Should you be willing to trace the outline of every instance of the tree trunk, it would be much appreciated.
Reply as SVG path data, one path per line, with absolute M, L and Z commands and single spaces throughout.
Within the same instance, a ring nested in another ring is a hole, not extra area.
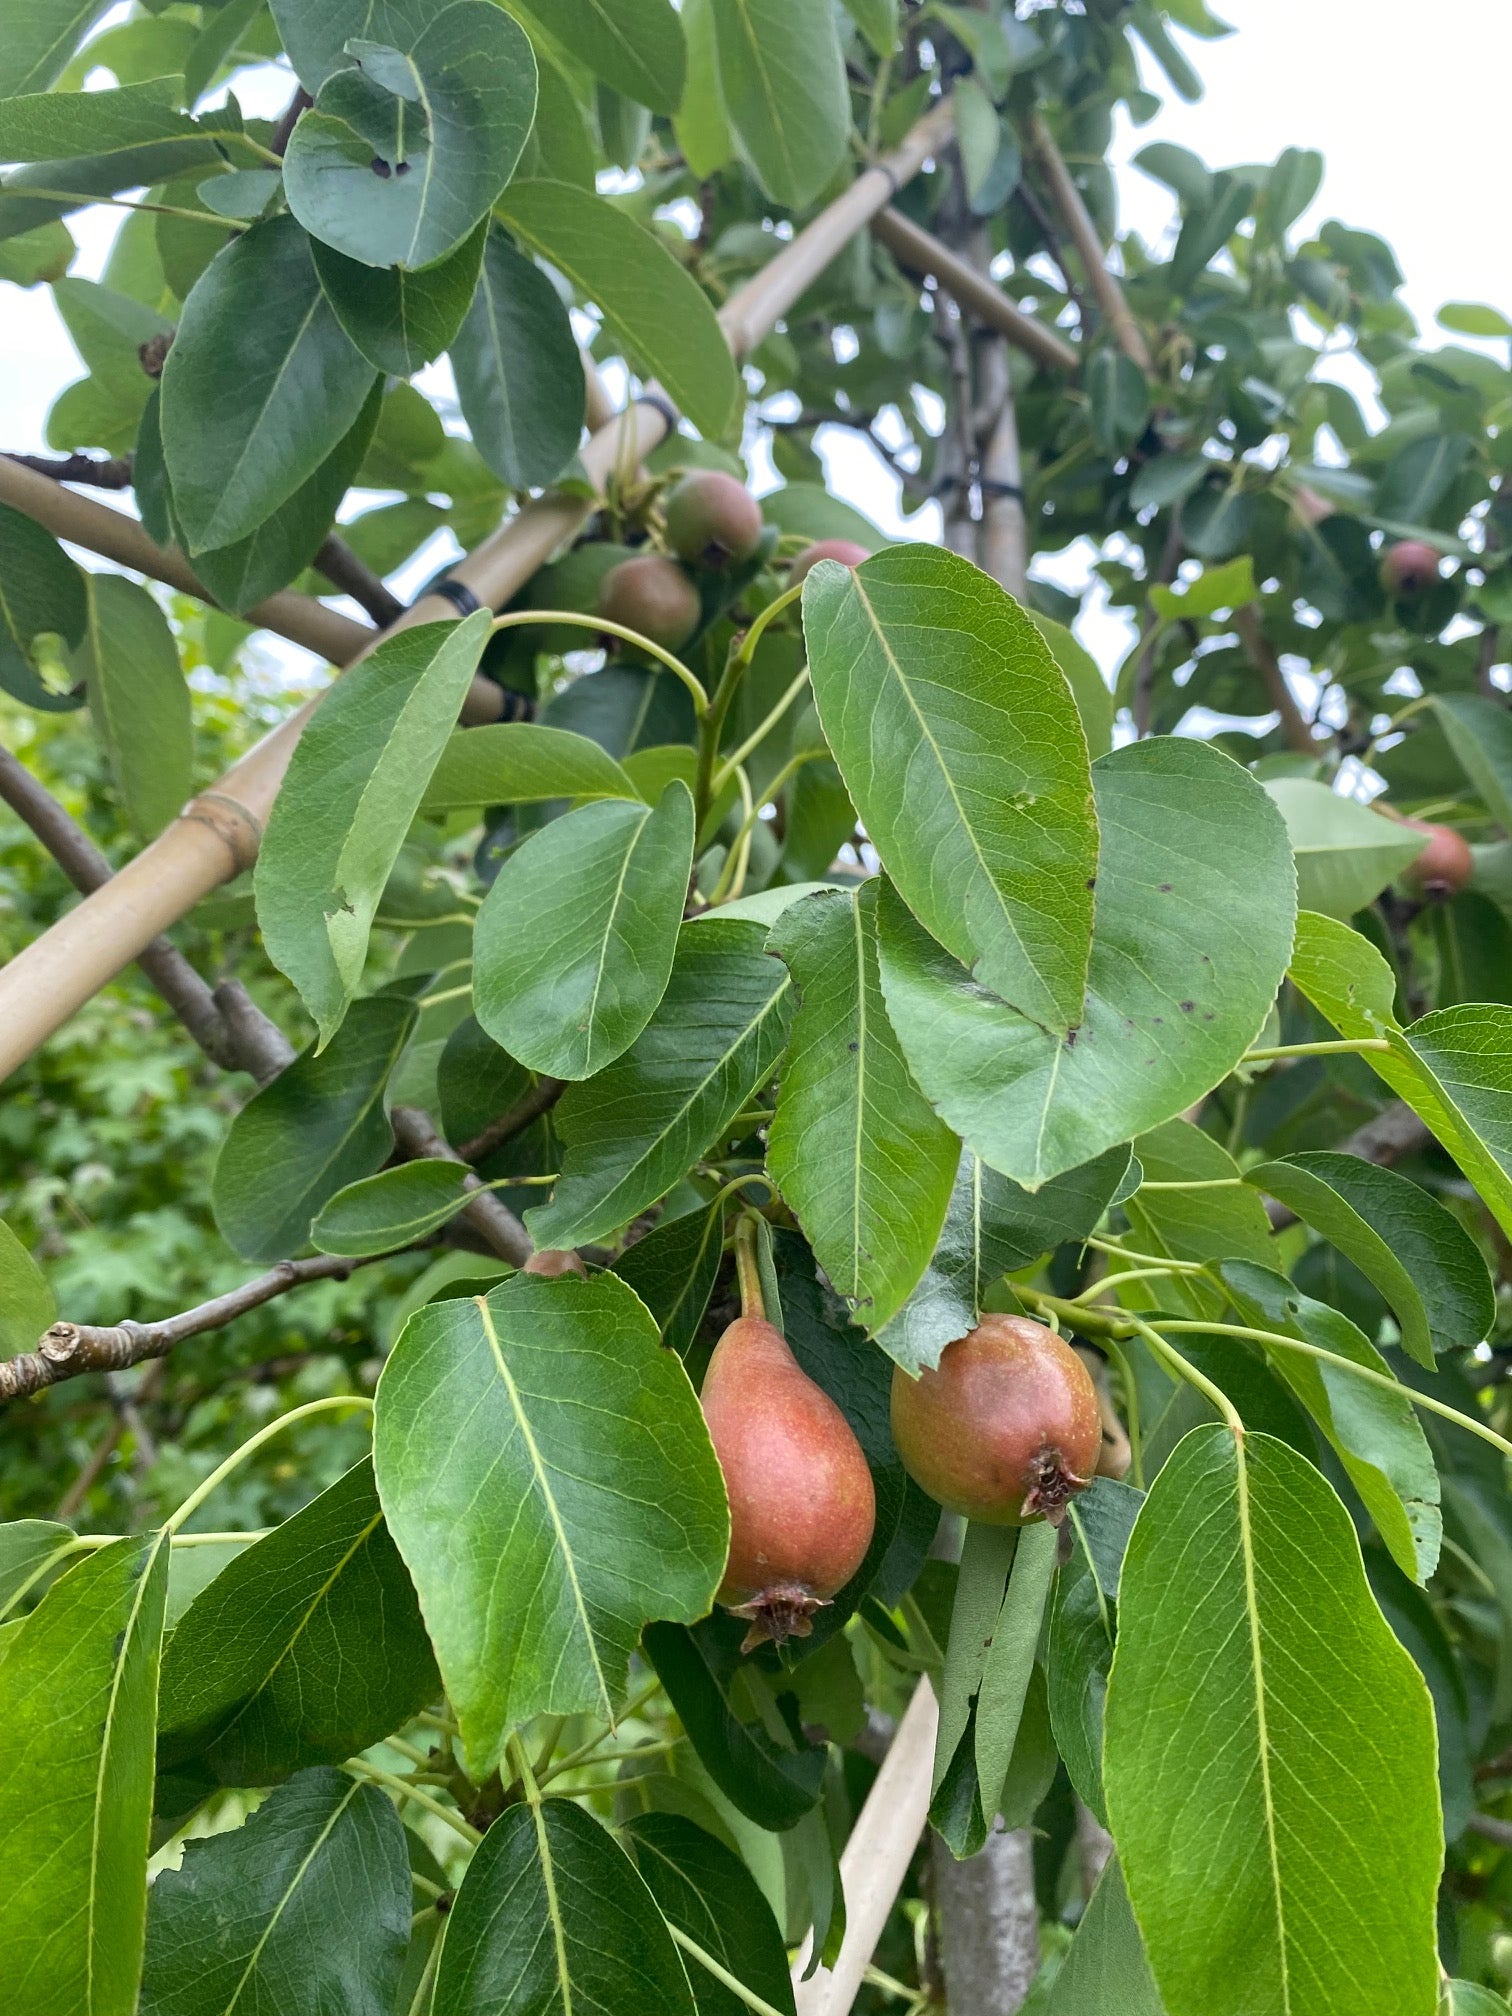
M 1016 2016 L 1039 1967 L 1038 1909 L 1034 1881 L 1032 1836 L 1028 1829 L 1003 1830 L 996 1824 L 980 1854 L 959 1864 L 937 1837 L 932 1842 L 934 1890 L 949 2016 Z

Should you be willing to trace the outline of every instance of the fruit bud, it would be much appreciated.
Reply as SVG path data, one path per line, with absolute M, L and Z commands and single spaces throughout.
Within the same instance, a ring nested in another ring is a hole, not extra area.
M 668 543 L 684 562 L 722 568 L 751 558 L 760 542 L 765 523 L 758 503 L 733 476 L 717 470 L 696 470 L 683 477 L 668 494 L 665 507 L 665 524 Z
M 849 568 L 854 568 L 870 557 L 867 550 L 856 542 L 844 539 L 835 538 L 818 541 L 798 554 L 789 567 L 788 586 L 795 586 L 804 580 L 814 565 L 821 560 L 834 560 Z
M 946 1347 L 938 1367 L 912 1379 L 899 1368 L 893 1375 L 891 1411 L 894 1438 L 907 1470 L 929 1495 L 950 1511 L 987 1524 L 1020 1525 L 1042 1518 L 1059 1525 L 1070 1498 L 1089 1484 L 1099 1459 L 1103 1438 L 1096 1391 L 1089 1373 L 1072 1348 L 1046 1326 L 1028 1319 L 995 1313 L 984 1315 L 975 1331 Z
M 693 635 L 701 617 L 700 598 L 691 581 L 674 562 L 659 555 L 641 555 L 618 563 L 605 574 L 599 588 L 597 614 L 638 633 L 666 650 L 675 652 Z
M 865 1456 L 841 1409 L 800 1367 L 781 1331 L 763 1316 L 744 1315 L 727 1327 L 713 1352 L 701 1394 L 702 1407 L 725 1480 L 731 1515 L 731 1547 L 718 1601 L 751 1623 L 742 1649 L 810 1634 L 812 1613 L 827 1603 L 858 1569 L 871 1543 L 875 1521 L 875 1492 Z

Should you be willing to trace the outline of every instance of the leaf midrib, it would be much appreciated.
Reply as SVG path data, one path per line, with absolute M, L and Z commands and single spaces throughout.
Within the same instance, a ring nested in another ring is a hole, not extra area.
M 362 1788 L 361 1781 L 354 1780 L 347 1794 L 325 1824 L 294 1872 L 254 1947 L 222 2015 L 231 2016 L 286 1908 L 302 1882 L 311 1864 L 323 1848 L 337 1824 Z
M 1236 1503 L 1244 1575 L 1246 1616 L 1250 1641 L 1266 1844 L 1274 1899 L 1281 1978 L 1281 2007 L 1285 2016 L 1292 2010 L 1286 1926 L 1272 1782 L 1265 1681 L 1249 1491 L 1248 1462 L 1242 1431 L 1235 1435 Z

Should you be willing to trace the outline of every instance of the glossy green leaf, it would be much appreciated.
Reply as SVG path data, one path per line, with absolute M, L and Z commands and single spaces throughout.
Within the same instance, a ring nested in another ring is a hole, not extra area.
M 882 999 L 876 948 L 876 881 L 855 892 L 822 892 L 785 911 L 767 943 L 792 972 L 798 1002 L 769 1146 L 768 1166 L 837 1293 L 870 1331 L 885 1327 L 913 1291 L 936 1248 L 960 1158 L 959 1144 L 918 1091 L 892 1029 Z
M 1404 1389 L 1387 1390 L 1323 1361 L 1267 1345 L 1273 1368 L 1291 1387 L 1334 1448 L 1398 1567 L 1411 1579 L 1422 1584 L 1437 1566 L 1442 1538 L 1439 1479 L 1420 1419 Z M 1390 1377 L 1388 1363 L 1346 1315 L 1301 1293 L 1282 1274 L 1244 1261 L 1231 1259 L 1223 1264 L 1222 1277 L 1245 1323 L 1303 1339 L 1378 1374 Z
M 978 980 L 1060 1037 L 1081 1020 L 1092 928 L 1098 839 L 1084 737 L 1071 692 L 1037 629 L 999 586 L 959 557 L 930 546 L 892 548 L 853 570 L 825 561 L 808 573 L 804 590 L 804 625 L 818 714 L 852 800 L 894 883 L 919 920 Z
M 1018 1536 L 1012 1569 L 983 1669 L 975 1722 L 975 1757 L 983 1811 L 988 1818 L 997 1812 L 1023 1718 L 1047 1603 L 1055 1576 L 1059 1535 L 1056 1528 L 1043 1521 L 1024 1527 Z
M 1319 783 L 1305 778 L 1273 778 L 1264 786 L 1283 814 L 1297 864 L 1299 905 L 1306 909 L 1344 920 L 1368 905 L 1423 850 L 1424 836 Z
M 92 26 L 107 10 L 108 0 L 25 0 L 22 5 L 13 3 L 6 12 L 6 31 L 0 59 L 0 98 L 45 91 L 58 80 L 77 47 Z
M 332 528 L 335 515 L 368 450 L 382 404 L 382 380 L 375 380 L 355 424 L 309 478 L 250 534 L 226 547 L 199 551 L 194 557 L 194 570 L 219 603 L 230 611 L 248 611 L 270 594 L 290 584 L 313 559 Z
M 308 240 L 294 219 L 284 215 L 257 225 L 216 256 L 188 296 L 161 381 L 161 427 L 174 507 L 191 550 L 222 547 L 246 537 L 313 474 L 356 423 L 373 383 L 373 368 L 347 337 L 321 291 Z
M 467 1167 L 454 1161 L 421 1159 L 379 1172 L 342 1189 L 323 1206 L 311 1228 L 311 1241 L 320 1252 L 360 1256 L 386 1252 L 421 1239 L 454 1217 L 467 1200 Z
M 190 697 L 173 635 L 159 605 L 146 589 L 120 575 L 101 573 L 89 577 L 89 627 L 72 663 L 87 688 L 92 716 L 109 755 L 112 773 L 129 825 L 140 838 L 150 839 L 174 817 L 192 794 L 193 732 Z
M 1405 443 L 1387 464 L 1376 490 L 1375 507 L 1379 517 L 1413 526 L 1428 525 L 1448 489 L 1477 448 L 1475 442 L 1466 435 L 1432 432 Z
M 189 137 L 149 143 L 120 152 L 74 156 L 62 161 L 44 161 L 7 172 L 0 190 L 0 241 L 34 230 L 84 207 L 96 198 L 168 180 L 191 169 L 204 175 L 222 160 L 215 140 L 207 133 L 202 137 Z M 62 193 L 28 194 L 31 189 Z
M 1133 1246 L 1140 1252 L 1192 1263 L 1242 1258 L 1268 1266 L 1274 1261 L 1271 1227 L 1260 1198 L 1240 1183 L 1238 1165 L 1223 1146 L 1191 1122 L 1178 1118 L 1136 1138 L 1133 1151 L 1141 1172 L 1141 1188 L 1124 1201 Z M 1209 1282 L 1180 1277 L 1136 1290 L 1135 1302 L 1147 1293 L 1150 1303 L 1172 1313 L 1218 1315 L 1222 1293 Z M 1203 1183 L 1213 1188 L 1163 1190 L 1142 1187 L 1147 1183 Z
M 1107 1680 L 1116 1638 L 1116 1601 L 1124 1551 L 1144 1494 L 1132 1486 L 1098 1477 L 1068 1509 L 1067 1524 L 1072 1537 L 1070 1555 L 1057 1576 L 1045 1648 L 1049 1716 L 1055 1741 L 1077 1794 L 1106 1826 L 1102 1778 L 1103 1727 Z
M 541 1246 L 577 1245 L 607 1235 L 659 1198 L 718 1137 L 771 1074 L 784 1046 L 790 1009 L 790 982 L 784 967 L 764 951 L 766 928 L 746 922 L 714 920 L 682 928 L 666 993 L 647 1027 L 625 1055 L 591 1082 L 569 1090 L 554 1113 L 564 1152 L 562 1175 L 550 1202 L 527 1214 L 532 1237 Z
M 345 47 L 356 67 L 336 69 L 319 88 L 313 109 L 299 117 L 284 156 L 284 185 L 291 210 L 312 236 L 370 267 L 424 268 L 454 252 L 482 221 L 514 170 L 535 114 L 536 66 L 529 39 L 514 18 L 489 0 L 451 0 L 418 28 L 391 41 L 382 33 L 354 36 Z
M 622 1838 L 662 1915 L 773 2008 L 792 2016 L 794 1999 L 783 1940 L 770 1908 L 745 1865 L 721 1842 L 679 1814 L 652 1812 L 636 1815 L 625 1828 Z M 690 1957 L 687 1970 L 698 2016 L 744 2016 L 746 2005 Z
M 669 0 L 535 0 L 534 10 L 564 49 L 612 88 L 657 112 L 676 113 L 683 96 L 686 55 L 682 26 Z
M 1451 1980 L 1444 1985 L 1438 2016 L 1501 2016 L 1508 2005 L 1505 1997 L 1482 1985 L 1460 1980 Z
M 686 43 L 686 82 L 681 105 L 674 118 L 673 131 L 687 165 L 700 180 L 707 179 L 734 160 L 735 141 L 724 106 L 719 79 L 712 0 L 682 0 L 681 20 Z
M 1237 1442 L 1224 1426 L 1191 1432 L 1157 1478 L 1130 1541 L 1121 1584 L 1118 1643 L 1107 1696 L 1105 1774 L 1109 1809 L 1135 1912 L 1169 2016 L 1269 2016 L 1282 2007 L 1303 2016 L 1433 2016 L 1437 1993 L 1435 1901 L 1442 1854 L 1432 1708 L 1423 1679 L 1384 1623 L 1365 1582 L 1355 1532 L 1332 1490 L 1312 1466 L 1267 1435 Z
M 1339 1248 L 1374 1283 L 1396 1314 L 1404 1348 L 1426 1368 L 1433 1369 L 1435 1351 L 1471 1349 L 1486 1337 L 1495 1319 L 1495 1291 L 1480 1250 L 1450 1211 L 1412 1180 L 1355 1156 L 1325 1151 L 1308 1151 L 1246 1171 L 1246 1181 L 1282 1202 Z
M 357 1753 L 398 1727 L 439 1690 L 439 1680 L 409 1577 L 383 1522 L 370 1462 L 364 1459 L 309 1504 L 231 1561 L 190 1605 L 171 1637 L 163 1662 L 160 1755 L 165 1764 L 197 1759 L 219 1782 L 240 1786 L 275 1783 L 303 1765 L 334 1762 Z
M 72 1529 L 52 1520 L 26 1519 L 0 1524 L 0 1619 L 11 1615 L 36 1588 L 51 1570 L 70 1557 L 76 1546 L 76 1537 Z
M 1128 1151 L 1120 1146 L 1085 1165 L 1052 1179 L 1033 1194 L 986 1165 L 968 1149 L 963 1151 L 940 1239 L 921 1281 L 893 1320 L 877 1334 L 877 1343 L 911 1374 L 936 1365 L 944 1348 L 976 1325 L 985 1292 L 1003 1273 L 1023 1266 L 1067 1240 L 1081 1239 L 1096 1228 L 1129 1167 Z
M 548 484 L 558 477 L 576 452 L 584 416 L 584 380 L 582 363 L 565 306 L 545 273 L 496 230 L 489 237 L 475 294 L 450 348 L 462 412 L 482 459 L 501 480 L 516 489 Z
M 488 634 L 489 612 L 481 610 L 458 623 L 431 624 L 397 632 L 327 690 L 297 744 L 267 826 L 254 877 L 259 923 L 270 958 L 294 981 L 319 1027 L 322 1046 L 335 1034 L 361 981 L 372 921 L 430 777 L 453 728 Z
M 1043 2005 L 1043 2016 L 1167 2016 L 1151 1972 L 1117 1858 L 1107 1864 Z
M 321 1054 L 309 1049 L 248 1101 L 229 1129 L 212 1176 L 211 1201 L 217 1225 L 233 1249 L 245 1259 L 271 1261 L 300 1252 L 308 1242 L 311 1223 L 324 1203 L 344 1186 L 374 1171 L 391 1152 L 392 1132 L 383 1104 L 385 1085 L 413 1029 L 415 1011 L 410 1003 L 391 996 L 356 1003 L 336 1041 Z
M 1452 751 L 1492 818 L 1508 833 L 1512 835 L 1512 720 L 1502 705 L 1480 695 L 1453 693 L 1433 696 L 1431 705 Z
M 385 373 L 407 378 L 447 350 L 460 329 L 476 290 L 488 225 L 483 221 L 454 251 L 422 270 L 365 264 L 315 238 L 311 248 L 322 289 L 346 335 L 370 363 Z
M 545 1279 L 520 1273 L 482 1299 L 434 1304 L 412 1316 L 388 1361 L 378 1388 L 374 1454 L 385 1514 L 415 1583 L 476 1780 L 494 1767 L 510 1727 L 539 1712 L 615 1714 L 623 1695 L 628 1660 L 643 1624 L 653 1616 L 689 1621 L 707 1611 L 724 1566 L 729 1528 L 722 1479 L 688 1376 L 633 1293 L 614 1277 Z
M 931 1821 L 958 1860 L 978 1851 L 985 1838 L 988 1817 L 983 1813 L 975 1757 L 975 1717 L 984 1669 L 1003 1601 L 1017 1540 L 1016 1529 L 967 1523 L 951 1608 L 943 1674 L 939 1685 L 940 1707 L 932 1771 Z
M 557 268 L 582 296 L 599 307 L 609 334 L 660 380 L 675 403 L 705 435 L 719 436 L 730 422 L 739 387 L 734 363 L 707 296 L 655 236 L 598 196 L 564 183 L 515 181 L 496 203 L 496 214 L 522 244 Z
M 66 651 L 81 644 L 89 622 L 87 592 L 83 575 L 48 532 L 22 513 L 0 504 L 0 689 L 30 705 L 60 711 L 80 704 L 70 693 L 76 679 L 66 662 Z
M 632 800 L 640 796 L 626 771 L 598 742 L 567 729 L 532 723 L 499 723 L 456 731 L 447 743 L 426 788 L 421 809 L 430 814 L 480 807 L 540 802 L 561 798 L 615 798 Z
M 434 2016 L 495 2016 L 503 2010 L 570 2016 L 574 2011 L 613 2011 L 613 2016 L 695 2016 L 695 2006 L 681 1959 L 657 1907 L 635 1867 L 599 1823 L 568 1800 L 549 1798 L 537 1806 L 515 1805 L 493 1824 L 472 1859 L 450 1913 L 433 2002 Z
M 1395 980 L 1384 959 L 1366 939 L 1334 920 L 1303 911 L 1298 917 L 1296 943 L 1289 971 L 1295 985 L 1346 1039 L 1389 1041 L 1389 1051 L 1367 1053 L 1371 1068 L 1423 1119 L 1468 1176 L 1504 1231 L 1512 1235 L 1512 1006 L 1462 1005 L 1432 1012 L 1403 1031 L 1394 1016 Z
M 687 1735 L 711 1780 L 738 1811 L 766 1830 L 781 1832 L 794 1828 L 817 1803 L 827 1755 L 821 1747 L 800 1751 L 781 1748 L 759 1723 L 746 1723 L 734 1713 L 726 1690 L 730 1672 L 716 1668 L 717 1643 L 708 1626 L 695 1633 L 677 1624 L 657 1623 L 646 1627 L 642 1644 Z
M 1006 1006 L 929 938 L 888 889 L 880 905 L 882 977 L 887 1006 L 915 1076 L 942 1116 L 983 1159 L 1032 1188 L 1173 1117 L 1225 1077 L 1264 1024 L 1294 935 L 1291 853 L 1280 816 L 1255 780 L 1213 746 L 1164 737 L 1119 749 L 1093 766 L 1103 838 L 1088 994 L 1074 1040 L 1061 1040 Z
M 735 134 L 763 189 L 775 202 L 789 208 L 803 209 L 820 194 L 844 161 L 851 121 L 849 95 L 834 17 L 827 6 L 793 10 L 777 0 L 712 0 L 721 94 Z
M 1115 705 L 1114 696 L 1094 658 L 1068 628 L 1026 605 L 1023 611 L 1045 641 L 1071 689 L 1081 720 L 1090 755 L 1095 759 L 1111 750 Z
M 56 1301 L 47 1280 L 28 1250 L 4 1221 L 0 1219 L 0 1354 L 10 1356 L 34 1349 L 42 1335 L 57 1317 Z
M 1127 452 L 1144 432 L 1149 416 L 1149 390 L 1143 371 L 1111 341 L 1095 352 L 1087 365 L 1088 409 L 1093 441 L 1102 454 L 1114 458 Z
M 140 2016 L 241 2016 L 242 2011 L 278 2010 L 281 2016 L 314 2016 L 328 2008 L 360 2016 L 390 2016 L 410 1935 L 411 1877 L 405 1830 L 390 1799 L 376 1787 L 329 1768 L 303 1772 L 271 1795 L 239 1828 L 188 1843 L 181 1867 L 162 1871 L 152 1889 Z
M 6 1731 L 7 1762 L 0 1780 L 0 1883 L 7 1905 L 0 1917 L 0 1974 L 16 2007 L 33 2016 L 134 2016 L 144 1935 L 147 1853 L 153 1789 L 153 1734 L 169 1555 L 163 1534 L 118 1540 L 92 1553 L 60 1579 L 0 1649 L 0 1718 Z
M 201 130 L 194 119 L 176 108 L 181 79 L 161 77 L 149 81 L 90 93 L 50 91 L 0 97 L 0 159 L 9 162 L 59 162 L 75 156 L 123 154 L 155 142 L 196 136 Z M 7 41 L 11 29 L 7 14 Z
M 693 798 L 675 779 L 654 808 L 611 799 L 588 804 L 553 821 L 531 836 L 505 861 L 479 912 L 475 936 L 475 1012 L 480 1025 L 496 1042 L 533 1070 L 569 1080 L 588 1079 L 621 1056 L 639 1036 L 665 993 L 677 945 L 694 852 Z
M 720 1201 L 661 1223 L 644 1237 L 637 1240 L 613 1263 L 613 1271 L 634 1290 L 656 1321 L 665 1347 L 686 1356 L 705 1314 L 723 1255 L 724 1203 Z

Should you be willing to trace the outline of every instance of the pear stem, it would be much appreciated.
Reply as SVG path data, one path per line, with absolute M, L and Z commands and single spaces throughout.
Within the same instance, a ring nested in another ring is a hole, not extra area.
M 755 1214 L 743 1211 L 737 1220 L 734 1238 L 734 1251 L 743 1317 L 765 1319 L 766 1312 L 756 1246 L 757 1228 Z

